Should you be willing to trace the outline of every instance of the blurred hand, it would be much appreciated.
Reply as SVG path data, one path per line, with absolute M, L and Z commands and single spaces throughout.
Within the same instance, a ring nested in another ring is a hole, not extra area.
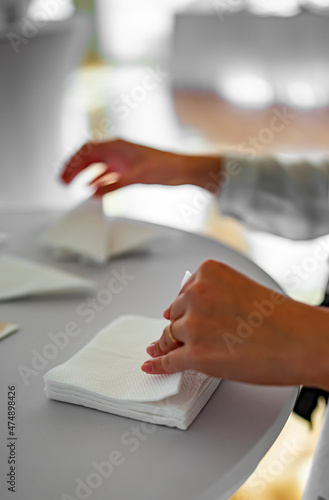
M 94 163 L 104 163 L 104 172 L 90 183 L 95 190 L 95 194 L 100 196 L 125 186 L 137 183 L 170 185 L 193 184 L 203 187 L 207 182 L 209 171 L 219 171 L 220 167 L 219 158 L 203 156 L 195 156 L 181 155 L 154 149 L 122 140 L 117 140 L 86 144 L 72 157 L 62 171 L 61 176 L 63 182 L 69 183 L 81 172 Z
M 210 260 L 203 263 L 187 282 L 171 306 L 164 313 L 164 317 L 172 322 L 172 333 L 178 343 L 170 338 L 168 325 L 164 330 L 161 338 L 150 345 L 146 350 L 153 358 L 144 363 L 141 370 L 152 374 L 169 373 L 190 369 L 194 369 L 215 377 L 259 384 L 280 385 L 303 385 L 329 386 L 329 340 L 328 329 L 329 311 L 300 303 L 268 289 L 222 263 Z M 327 352 L 324 358 L 323 349 Z

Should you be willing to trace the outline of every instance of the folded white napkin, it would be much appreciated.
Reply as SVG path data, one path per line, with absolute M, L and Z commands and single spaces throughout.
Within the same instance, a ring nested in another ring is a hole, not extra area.
M 105 218 L 100 200 L 92 198 L 86 201 L 60 219 L 48 230 L 41 237 L 40 242 L 47 247 L 52 250 L 54 255 L 58 257 L 78 257 L 81 259 L 98 263 L 104 263 L 112 257 L 137 249 L 141 248 L 154 238 L 159 234 L 158 230 L 144 225 L 127 221 L 115 219 L 111 220 Z
M 19 330 L 19 326 L 14 324 L 11 324 L 0 321 L 0 340 L 1 340 L 7 336 Z
M 80 405 L 147 422 L 187 429 L 206 403 L 221 381 L 191 370 L 180 373 L 161 375 L 149 375 L 140 370 L 146 356 L 146 347 L 153 341 L 159 338 L 168 321 L 161 319 L 155 319 L 139 316 L 130 315 L 120 317 L 97 334 L 92 341 L 65 363 L 52 369 L 44 375 L 46 393 L 49 398 Z
M 58 270 L 48 266 L 39 264 L 30 260 L 21 257 L 4 254 L 0 256 L 0 301 L 29 296 L 87 292 L 95 288 L 95 284 L 91 281 L 79 277 L 73 274 Z

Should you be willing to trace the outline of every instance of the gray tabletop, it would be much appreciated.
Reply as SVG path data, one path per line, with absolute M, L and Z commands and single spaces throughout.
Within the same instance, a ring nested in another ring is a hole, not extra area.
M 118 258 L 103 267 L 54 262 L 37 243 L 37 236 L 51 223 L 54 213 L 0 215 L 0 233 L 10 233 L 8 251 L 68 270 L 95 281 L 98 288 L 92 297 L 97 308 L 93 314 L 80 314 L 88 308 L 88 296 L 29 299 L 0 304 L 0 319 L 21 325 L 20 331 L 2 340 L 0 346 L 0 500 L 66 500 L 90 498 L 94 500 L 133 500 L 141 498 L 145 500 L 216 500 L 228 498 L 249 476 L 277 437 L 291 412 L 297 393 L 297 388 L 264 387 L 223 381 L 202 411 L 187 431 L 152 425 L 90 409 L 47 399 L 44 390 L 43 375 L 51 368 L 65 361 L 80 349 L 105 325 L 122 314 L 140 314 L 158 318 L 176 295 L 181 278 L 187 269 L 193 272 L 206 257 L 222 260 L 267 286 L 279 290 L 273 280 L 254 264 L 239 254 L 215 241 L 193 234 L 161 227 L 162 236 L 145 251 Z M 96 296 L 116 273 L 126 277 L 126 284 L 107 307 L 102 307 Z M 8 426 L 8 389 L 15 386 L 16 420 L 15 435 L 10 437 Z M 15 461 L 15 493 L 10 491 L 10 450 Z M 77 323 L 79 333 L 75 336 L 65 336 L 65 329 L 69 322 Z M 61 331 L 68 342 L 49 348 Z

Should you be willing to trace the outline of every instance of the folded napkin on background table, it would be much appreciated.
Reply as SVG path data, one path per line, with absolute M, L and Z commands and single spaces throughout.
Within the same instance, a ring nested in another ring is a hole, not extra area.
M 19 326 L 17 325 L 7 323 L 3 322 L 0 319 L 0 340 L 1 340 L 7 336 L 19 330 Z
M 112 257 L 143 247 L 157 236 L 159 232 L 157 229 L 140 224 L 128 221 L 116 219 L 106 219 L 103 213 L 102 204 L 100 200 L 94 199 L 89 199 L 61 218 L 48 230 L 41 237 L 40 243 L 52 250 L 53 254 L 58 257 L 76 257 L 98 263 L 104 263 Z
M 73 274 L 69 273 L 44 265 L 39 264 L 30 260 L 21 257 L 4 254 L 0 256 L 0 301 L 2 301 L 30 296 L 48 295 L 87 292 L 95 288 L 95 284 L 91 281 L 79 277 Z
M 168 321 L 161 319 L 155 319 L 139 316 L 130 315 L 120 317 L 97 334 L 92 341 L 65 363 L 50 370 L 44 377 L 46 395 L 52 399 L 72 403 L 147 422 L 187 429 L 206 403 L 221 381 L 191 370 L 180 373 L 161 375 L 149 375 L 141 371 L 141 366 L 147 357 L 146 348 L 151 342 L 159 338 Z

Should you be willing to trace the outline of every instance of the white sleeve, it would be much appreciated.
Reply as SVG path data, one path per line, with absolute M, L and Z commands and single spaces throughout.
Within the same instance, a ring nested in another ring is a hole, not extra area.
M 329 162 L 314 164 L 304 161 L 287 165 L 271 157 L 265 157 L 252 161 L 236 156 L 226 156 L 223 161 L 225 177 L 223 177 L 222 188 L 219 193 L 218 200 L 219 207 L 222 213 L 238 219 L 255 229 L 294 239 L 310 239 L 329 233 L 329 211 L 328 194 Z

